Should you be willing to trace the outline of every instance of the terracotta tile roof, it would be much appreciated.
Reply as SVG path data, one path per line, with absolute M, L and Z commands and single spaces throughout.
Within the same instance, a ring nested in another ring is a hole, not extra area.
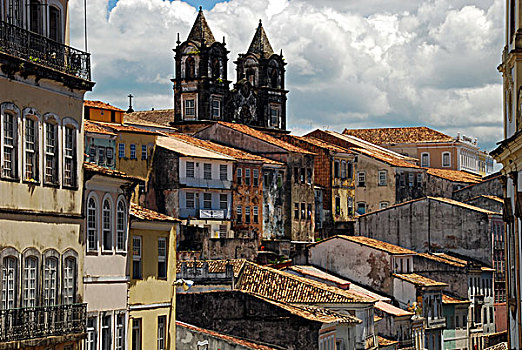
M 136 218 L 141 220 L 150 221 L 158 221 L 177 222 L 181 222 L 180 220 L 166 215 L 140 206 L 132 202 L 131 204 L 130 214 Z
M 218 338 L 232 344 L 241 346 L 249 349 L 258 350 L 279 350 L 282 348 L 276 347 L 272 347 L 267 345 L 259 344 L 253 342 L 249 340 L 242 339 L 237 337 L 221 333 L 211 330 L 205 329 L 191 325 L 176 320 L 176 326 L 182 327 L 193 331 L 206 334 L 213 337 Z
M 182 156 L 199 158 L 214 159 L 225 161 L 235 161 L 235 159 L 231 157 L 218 152 L 209 150 L 206 148 L 200 147 L 194 144 L 181 139 L 168 136 L 163 136 L 158 138 L 156 142 L 157 146 L 177 153 Z
M 97 108 L 101 109 L 118 111 L 122 112 L 125 111 L 121 109 L 113 106 L 107 103 L 100 101 L 84 100 L 84 106 L 92 108 Z
M 238 160 L 247 161 L 260 162 L 268 164 L 283 165 L 283 163 L 256 155 L 237 149 L 230 147 L 221 145 L 210 141 L 204 140 L 199 139 L 185 134 L 177 133 L 169 133 L 169 136 L 188 142 L 197 146 L 229 156 L 230 156 Z
M 377 336 L 378 340 L 378 343 L 379 347 L 389 346 L 397 344 L 399 344 L 399 342 L 394 340 L 390 340 L 380 336 Z
M 464 261 L 453 257 L 449 258 L 446 257 L 446 254 L 421 253 L 416 254 L 425 258 L 445 264 L 457 267 L 466 267 L 467 265 L 467 261 Z
M 124 122 L 132 124 L 137 124 L 149 126 L 153 126 L 170 127 L 170 123 L 174 120 L 174 109 L 165 109 L 162 110 L 138 111 L 124 114 Z
M 245 259 L 231 259 L 229 260 L 177 260 L 176 267 L 176 273 L 180 273 L 181 269 L 182 263 L 186 263 L 188 268 L 193 268 L 195 263 L 197 268 L 202 268 L 205 263 L 208 263 L 209 273 L 225 273 L 227 264 L 232 264 L 234 272 L 234 277 L 238 277 L 242 268 L 246 261 Z
M 363 245 L 389 253 L 393 255 L 414 254 L 412 255 L 418 254 L 411 250 L 392 244 L 386 242 L 363 236 L 356 236 L 336 235 L 315 243 L 310 244 L 310 246 L 322 244 L 322 243 L 332 239 L 336 239 L 337 238 L 342 239 Z
M 337 277 L 320 270 L 312 266 L 302 265 L 293 265 L 295 266 L 290 266 L 286 269 L 294 271 L 302 275 L 320 279 L 330 282 L 335 283 L 338 287 L 343 286 L 350 286 L 351 282 Z
M 499 343 L 490 347 L 483 349 L 486 350 L 508 350 L 508 343 L 506 342 L 503 342 Z
M 458 206 L 471 210 L 484 213 L 484 214 L 497 215 L 501 215 L 501 213 L 499 213 L 491 211 L 481 208 L 464 203 L 451 199 L 447 198 L 437 197 L 427 197 L 429 198 L 440 202 L 444 202 L 449 204 Z
M 295 315 L 314 321 L 325 323 L 332 323 L 336 322 L 343 323 L 352 323 L 350 324 L 362 323 L 362 321 L 355 317 L 350 315 L 335 312 L 326 308 L 316 307 L 311 305 L 295 304 L 291 304 L 267 298 L 251 293 L 249 293 L 257 297 L 288 311 Z
M 446 169 L 426 168 L 426 172 L 430 175 L 445 179 L 456 182 L 472 183 L 475 184 L 481 182 L 481 178 L 480 176 L 461 171 Z
M 339 288 L 327 285 L 326 284 L 285 272 L 247 262 L 236 285 L 236 289 L 249 292 L 282 302 L 303 304 L 324 303 L 373 303 L 377 300 L 370 298 L 361 296 Z
M 294 139 L 299 141 L 308 143 L 316 147 L 340 153 L 349 153 L 349 154 L 353 153 L 348 149 L 334 144 L 328 143 L 315 137 L 309 136 L 283 135 L 282 140 L 290 142 L 289 139 Z
M 446 294 L 443 294 L 442 297 L 442 303 L 445 304 L 464 304 L 471 303 L 471 301 L 450 296 Z
M 358 138 L 354 136 L 341 134 L 330 130 L 317 130 L 306 135 L 319 138 L 321 133 L 335 138 L 339 140 L 339 143 L 343 144 L 342 148 L 349 148 L 350 150 L 370 157 L 386 163 L 392 166 L 410 168 L 421 168 L 415 163 L 419 160 L 402 155 L 384 148 L 365 140 Z
M 501 198 L 497 196 L 491 195 L 478 195 L 480 196 L 476 196 L 464 201 L 464 203 L 477 199 L 482 197 L 487 199 L 495 201 L 502 204 L 504 203 L 504 200 Z
M 352 129 L 344 129 L 343 134 L 355 136 L 367 141 L 378 144 L 398 144 L 405 143 L 409 144 L 414 143 L 441 142 L 453 142 L 454 138 L 433 129 L 424 126 L 422 127 L 410 127 L 388 128 Z
M 113 131 L 120 132 L 125 132 L 136 133 L 147 134 L 160 135 L 160 133 L 153 131 L 151 131 L 125 124 L 111 123 L 102 122 L 94 121 L 90 121 L 90 122 L 102 127 L 112 129 Z
M 127 175 L 126 173 L 113 169 L 106 168 L 93 163 L 88 162 L 84 162 L 83 165 L 84 170 L 88 172 L 92 172 L 100 174 L 111 177 L 115 177 L 123 179 L 127 179 L 133 181 L 143 181 L 144 179 L 135 176 Z
M 455 262 L 461 264 L 468 264 L 469 262 L 469 261 L 453 256 L 446 253 L 434 253 L 434 254 L 447 260 Z
M 255 138 L 277 146 L 290 152 L 300 153 L 307 154 L 315 154 L 308 151 L 276 138 L 260 131 L 247 126 L 246 125 L 226 122 L 219 121 L 217 124 L 225 126 Z
M 391 315 L 399 317 L 404 316 L 412 316 L 415 314 L 412 312 L 410 312 L 406 310 L 401 309 L 389 303 L 383 301 L 379 301 L 375 304 L 375 308 L 381 310 L 381 311 Z
M 94 123 L 88 120 L 84 120 L 84 128 L 85 132 L 95 133 L 100 134 L 104 134 L 113 136 L 117 136 L 117 134 L 110 130 L 110 129 L 96 123 Z
M 448 285 L 445 283 L 439 282 L 429 278 L 419 275 L 415 273 L 410 273 L 408 274 L 393 274 L 393 276 L 416 285 L 421 286 L 427 287 L 434 286 L 441 286 L 443 287 Z

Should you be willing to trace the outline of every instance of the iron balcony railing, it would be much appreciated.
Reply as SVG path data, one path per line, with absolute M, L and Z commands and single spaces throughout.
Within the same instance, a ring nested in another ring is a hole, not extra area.
M 0 21 L 0 50 L 9 54 L 32 62 L 44 66 L 90 81 L 91 77 L 90 54 L 73 48 L 50 39 L 38 34 L 8 23 L 4 21 Z
M 38 338 L 44 338 L 52 336 L 60 336 L 72 334 L 86 333 L 86 318 L 87 304 L 63 304 L 65 305 L 46 306 L 17 308 L 0 310 L 0 342 L 19 341 Z

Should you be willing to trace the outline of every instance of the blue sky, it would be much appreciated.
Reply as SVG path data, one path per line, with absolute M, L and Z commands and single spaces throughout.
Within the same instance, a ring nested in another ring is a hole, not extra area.
M 195 7 L 199 7 L 200 6 L 205 10 L 210 10 L 214 7 L 216 3 L 225 2 L 229 1 L 227 0 L 223 0 L 219 1 L 215 0 L 203 0 L 205 1 L 197 0 L 181 0 Z M 115 7 L 118 0 L 108 0 L 108 10 L 109 12 Z
M 89 50 L 92 54 L 94 89 L 86 98 L 102 100 L 123 108 L 127 107 L 127 95 L 132 92 L 137 110 L 172 108 L 173 50 L 178 32 L 182 41 L 186 38 L 195 19 L 199 5 L 203 6 L 208 23 L 216 38 L 227 38 L 229 80 L 235 81 L 234 60 L 247 49 L 260 18 L 275 51 L 283 50 L 287 64 L 286 81 L 288 90 L 287 123 L 290 130 L 299 135 L 319 127 L 340 131 L 346 128 L 417 126 L 425 125 L 455 137 L 458 133 L 478 138 L 480 147 L 490 151 L 502 137 L 502 80 L 496 68 L 500 62 L 504 31 L 504 0 L 320 0 L 231 0 L 223 2 L 209 1 L 117 0 L 88 0 Z M 83 48 L 83 0 L 70 0 L 71 45 Z M 93 15 L 106 11 L 111 7 L 107 17 Z

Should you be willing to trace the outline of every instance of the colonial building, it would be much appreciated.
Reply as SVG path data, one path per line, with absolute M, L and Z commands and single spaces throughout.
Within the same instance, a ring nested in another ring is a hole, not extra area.
M 109 128 L 104 127 L 98 124 L 86 120 L 84 121 L 85 139 L 85 150 L 86 160 L 91 163 L 111 169 L 116 169 L 116 154 L 115 156 L 117 134 Z
M 84 93 L 92 89 L 94 83 L 90 81 L 90 55 L 69 46 L 69 30 L 68 1 L 41 2 L 37 0 L 12 2 L 1 0 L 0 5 L 0 158 L 1 165 L 0 182 L 0 265 L 1 269 L 0 288 L 0 347 L 34 349 L 78 349 L 86 333 L 86 305 L 83 301 L 84 246 L 81 241 L 83 176 L 82 169 L 84 135 L 82 121 Z
M 232 90 L 229 89 L 230 82 L 227 75 L 228 52 L 224 39 L 221 43 L 215 39 L 201 8 L 186 41 L 180 43 L 179 36 L 175 50 L 175 76 L 172 80 L 174 84 L 174 124 L 191 124 L 209 121 L 232 121 L 255 127 L 282 130 L 286 130 L 286 115 L 285 64 L 282 54 L 275 54 L 260 21 L 249 48 L 245 54 L 240 54 L 235 64 L 237 65 L 237 82 Z
M 104 102 L 100 101 L 84 100 L 84 118 L 87 120 L 123 124 L 123 120 L 124 110 L 121 109 Z
M 379 145 L 399 153 L 403 154 L 419 159 L 421 167 L 427 167 L 467 171 L 476 174 L 483 176 L 493 173 L 493 159 L 487 153 L 480 151 L 476 138 L 465 136 L 459 133 L 457 137 L 452 137 L 427 127 L 402 127 L 397 128 L 355 129 L 345 129 L 343 134 L 347 135 L 351 135 Z

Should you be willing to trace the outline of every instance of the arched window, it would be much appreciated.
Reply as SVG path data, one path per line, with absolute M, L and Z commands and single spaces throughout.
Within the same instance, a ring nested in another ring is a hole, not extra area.
M 102 231 L 103 229 L 102 238 L 102 249 L 108 251 L 112 250 L 112 214 L 111 205 L 108 199 L 105 199 L 103 203 L 102 214 Z
M 18 259 L 13 256 L 8 256 L 3 259 L 2 278 L 2 309 L 11 309 L 16 307 L 17 303 L 17 299 L 16 297 L 17 293 L 18 269 Z
M 279 71 L 277 67 L 278 66 L 272 66 L 270 70 L 270 86 L 273 88 L 279 88 Z
M 190 79 L 195 77 L 195 61 L 193 57 L 189 56 L 186 60 L 185 63 L 185 78 Z
M 44 306 L 48 306 L 57 305 L 58 279 L 58 259 L 53 256 L 49 256 L 44 259 L 43 290 L 43 297 Z
M 26 108 L 23 112 L 23 131 L 24 139 L 23 146 L 24 150 L 23 157 L 24 170 L 23 177 L 24 181 L 39 181 L 39 128 L 39 123 L 40 119 L 38 113 L 32 108 Z
M 119 251 L 125 251 L 126 244 L 126 207 L 123 199 L 119 199 L 117 206 L 116 237 L 116 249 Z
M 88 199 L 87 210 L 87 243 L 86 241 L 88 251 L 97 251 L 97 243 L 98 239 L 97 238 L 98 234 L 97 225 L 97 203 L 95 197 L 91 197 Z
M 35 0 L 31 0 L 30 3 L 30 30 L 36 33 L 41 34 L 43 33 L 42 9 L 42 5 L 39 1 Z
M 37 289 L 38 283 L 37 279 L 38 273 L 38 258 L 34 256 L 29 256 L 24 258 L 23 281 L 23 307 L 32 307 L 36 306 L 37 302 Z
M 44 128 L 44 133 L 45 143 L 44 147 L 45 153 L 44 163 L 45 172 L 44 181 L 46 184 L 57 185 L 58 183 L 58 119 L 54 116 L 47 115 L 45 119 Z
M 61 25 L 60 10 L 53 6 L 49 6 L 49 38 L 55 41 L 60 42 L 61 42 Z
M 256 73 L 255 69 L 251 68 L 248 68 L 246 74 L 246 80 L 252 84 L 254 87 L 257 79 L 255 77 Z
M 2 173 L 2 177 L 12 179 L 18 178 L 18 147 L 17 149 L 18 141 L 18 128 L 19 110 L 13 103 L 4 103 L 1 107 L 1 141 L 0 139 L 1 145 Z
M 73 257 L 68 257 L 64 260 L 63 275 L 63 288 L 62 292 L 63 304 L 72 304 L 75 302 L 76 288 L 76 259 Z
M 212 62 L 212 75 L 214 79 L 217 79 L 222 77 L 222 63 L 220 59 L 216 57 L 215 57 Z

